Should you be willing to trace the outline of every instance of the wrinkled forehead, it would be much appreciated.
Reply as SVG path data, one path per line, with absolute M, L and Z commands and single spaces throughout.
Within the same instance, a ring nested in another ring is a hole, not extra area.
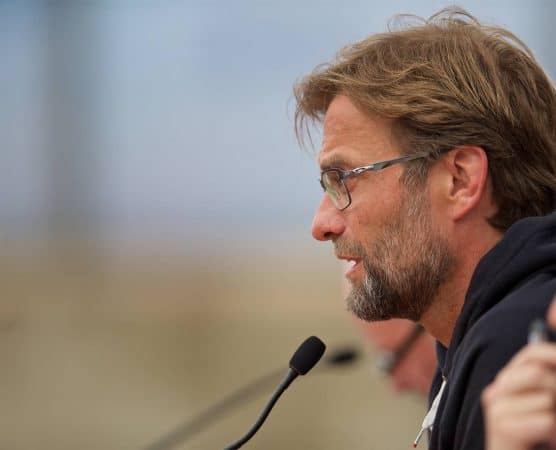
M 374 128 L 370 122 L 377 119 L 365 116 L 359 113 L 355 114 L 351 111 L 344 112 L 340 115 L 329 109 L 323 122 L 323 139 L 321 149 L 327 149 L 335 140 L 348 138 L 353 139 L 367 139 L 373 135 Z
M 384 118 L 363 115 L 357 111 L 356 115 L 344 110 L 342 114 L 327 114 L 323 123 L 323 138 L 317 161 L 321 167 L 327 167 L 334 166 L 338 162 L 344 161 L 348 162 L 366 164 L 377 161 L 391 155 L 393 149 L 397 148 L 393 133 L 392 121 Z

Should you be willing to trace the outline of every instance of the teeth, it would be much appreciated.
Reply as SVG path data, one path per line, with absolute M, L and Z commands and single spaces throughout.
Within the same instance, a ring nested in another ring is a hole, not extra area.
M 345 264 L 346 270 L 350 270 L 354 268 L 357 263 L 357 260 L 349 259 L 345 259 L 344 261 L 343 259 L 343 264 Z

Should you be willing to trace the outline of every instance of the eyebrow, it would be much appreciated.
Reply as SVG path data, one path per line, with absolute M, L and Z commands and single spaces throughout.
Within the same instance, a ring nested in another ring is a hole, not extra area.
M 344 168 L 351 165 L 344 158 L 340 156 L 332 156 L 323 163 L 320 164 L 320 168 L 322 172 L 323 171 L 332 168 Z

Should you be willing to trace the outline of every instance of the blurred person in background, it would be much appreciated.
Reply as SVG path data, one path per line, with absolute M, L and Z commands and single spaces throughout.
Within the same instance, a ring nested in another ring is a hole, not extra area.
M 495 381 L 488 386 L 483 393 L 482 400 L 485 413 L 486 441 L 486 450 L 545 450 L 556 449 L 556 345 L 552 343 L 537 342 L 528 345 L 511 359 L 509 364 L 496 376 Z M 556 296 L 547 315 L 547 321 L 552 330 L 556 332 Z
M 345 275 L 353 285 L 347 300 L 349 309 L 365 322 L 404 318 L 421 324 L 438 342 L 439 367 L 430 392 L 431 410 L 425 417 L 419 436 L 430 430 L 430 450 L 484 449 L 484 427 L 480 399 L 482 390 L 526 341 L 529 324 L 535 318 L 545 314 L 556 286 L 556 105 L 555 88 L 526 46 L 512 33 L 502 28 L 483 25 L 463 10 L 453 8 L 370 37 L 342 49 L 333 62 L 319 66 L 296 85 L 296 127 L 300 139 L 312 122 L 323 123 L 323 140 L 318 159 L 324 193 L 313 222 L 312 233 L 316 240 L 333 242 L 336 257 L 351 264 Z
M 376 362 L 377 369 L 387 378 L 395 392 L 415 392 L 424 398 L 428 394 L 436 367 L 435 341 L 422 327 L 409 320 L 401 319 L 392 319 L 387 321 L 373 322 L 358 321 L 362 332 L 366 339 L 381 353 Z
M 373 348 L 379 352 L 375 364 L 376 368 L 380 374 L 386 378 L 394 391 L 398 393 L 407 392 L 417 393 L 422 397 L 427 397 L 436 368 L 437 364 L 435 348 L 435 340 L 419 325 L 409 320 L 403 319 L 392 319 L 384 321 L 369 322 L 353 317 L 366 342 L 370 343 Z M 344 280 L 343 291 L 346 296 L 350 293 L 350 284 Z

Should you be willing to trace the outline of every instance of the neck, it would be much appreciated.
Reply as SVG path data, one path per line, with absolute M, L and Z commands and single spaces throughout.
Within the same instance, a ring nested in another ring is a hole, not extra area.
M 461 273 L 456 277 L 445 283 L 439 290 L 431 305 L 423 315 L 420 320 L 421 325 L 437 340 L 447 348 L 450 344 L 454 328 L 464 303 L 467 290 L 472 275 L 472 271 L 467 271 Z
M 502 233 L 490 228 L 489 232 L 485 235 L 482 230 L 482 238 L 477 245 L 470 247 L 469 243 L 473 242 L 468 231 L 462 235 L 468 239 L 460 239 L 455 242 L 462 242 L 461 248 L 454 247 L 454 255 L 461 255 L 456 261 L 452 275 L 440 288 L 431 305 L 421 318 L 420 322 L 427 331 L 445 347 L 449 347 L 456 323 L 465 301 L 465 297 L 470 284 L 471 278 L 480 260 L 502 237 Z

